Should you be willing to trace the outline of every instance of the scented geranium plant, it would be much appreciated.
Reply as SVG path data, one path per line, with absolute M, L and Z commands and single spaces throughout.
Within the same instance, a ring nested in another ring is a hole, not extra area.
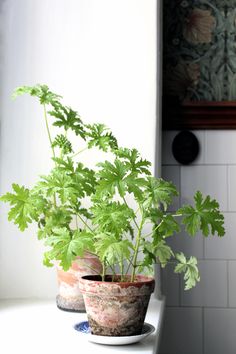
M 43 115 L 52 155 L 53 166 L 49 174 L 41 176 L 35 186 L 28 188 L 14 183 L 11 191 L 0 197 L 1 201 L 9 203 L 10 207 L 8 218 L 16 224 L 21 231 L 25 230 L 31 222 L 36 222 L 38 226 L 38 239 L 44 240 L 46 248 L 43 262 L 47 266 L 52 266 L 54 261 L 59 261 L 64 270 L 68 270 L 73 260 L 78 256 L 83 256 L 85 251 L 97 255 L 102 263 L 103 269 L 101 276 L 104 281 L 107 274 L 120 275 L 120 282 L 129 279 L 133 282 L 137 274 L 152 271 L 154 263 L 160 263 L 163 267 L 170 262 L 176 262 L 174 272 L 184 274 L 185 289 L 191 289 L 200 278 L 195 257 L 186 258 L 182 252 L 175 253 L 167 243 L 168 237 L 177 237 L 183 225 L 190 236 L 194 236 L 200 230 L 205 237 L 215 235 L 224 236 L 224 219 L 219 210 L 218 202 L 197 190 L 192 205 L 184 205 L 174 213 L 169 211 L 169 207 L 178 193 L 174 185 L 152 175 L 150 162 L 142 158 L 137 150 L 119 147 L 116 138 L 103 124 L 85 124 L 77 112 L 62 104 L 62 97 L 50 91 L 46 85 L 38 85 L 34 87 L 22 86 L 15 90 L 14 97 L 24 94 L 35 96 L 43 107 Z M 104 153 L 104 159 L 98 162 L 94 168 L 89 168 L 82 163 L 79 158 L 84 151 L 90 149 L 101 149 Z M 79 151 L 75 151 L 73 141 L 80 145 Z

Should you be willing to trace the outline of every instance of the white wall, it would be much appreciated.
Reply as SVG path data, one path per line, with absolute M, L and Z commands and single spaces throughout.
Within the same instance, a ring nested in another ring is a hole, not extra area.
M 156 112 L 157 46 L 157 17 L 156 0 L 10 0 L 2 2 L 1 15 L 1 123 L 0 156 L 1 160 L 0 179 L 0 194 L 9 190 L 12 183 L 16 182 L 29 186 L 35 182 L 38 174 L 42 174 L 50 168 L 49 149 L 41 109 L 32 98 L 22 97 L 13 102 L 10 97 L 15 86 L 47 83 L 52 90 L 64 96 L 65 102 L 79 112 L 84 120 L 103 122 L 111 128 L 122 145 L 139 148 L 145 158 L 155 163 Z M 0 227 L 0 297 L 52 297 L 56 295 L 57 289 L 54 269 L 47 269 L 41 265 L 43 247 L 36 238 L 34 226 L 22 234 L 15 226 L 7 222 L 6 207 L 1 206 Z

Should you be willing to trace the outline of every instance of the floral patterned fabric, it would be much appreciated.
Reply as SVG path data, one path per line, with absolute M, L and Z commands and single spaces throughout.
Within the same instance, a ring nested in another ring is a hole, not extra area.
M 164 6 L 163 50 L 164 54 L 163 67 L 164 65 L 163 85 L 164 95 L 177 97 L 181 101 L 197 101 L 201 100 L 210 101 L 229 101 L 236 100 L 236 0 L 214 0 L 210 1 L 200 0 L 163 0 Z

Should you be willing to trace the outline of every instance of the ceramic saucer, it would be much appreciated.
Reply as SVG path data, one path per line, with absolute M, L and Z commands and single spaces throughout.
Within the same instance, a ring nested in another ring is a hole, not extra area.
M 114 345 L 125 345 L 129 344 L 136 343 L 145 338 L 149 335 L 154 332 L 155 328 L 155 327 L 148 323 L 144 323 L 142 331 L 143 332 L 139 335 L 127 336 L 118 336 L 120 337 L 112 336 L 103 336 L 95 335 L 91 334 L 91 333 L 88 321 L 84 321 L 78 323 L 74 325 L 74 329 L 80 333 L 80 334 L 85 335 L 90 342 L 99 343 L 97 344 Z

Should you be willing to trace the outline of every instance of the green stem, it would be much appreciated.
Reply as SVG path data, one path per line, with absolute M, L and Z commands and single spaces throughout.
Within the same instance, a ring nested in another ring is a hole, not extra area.
M 87 224 L 79 214 L 76 214 L 77 217 L 78 215 L 78 217 L 85 226 L 94 234 L 94 230 Z
M 142 236 L 145 238 L 152 235 L 153 233 L 154 232 L 159 229 L 159 228 L 162 224 L 164 221 L 164 219 L 162 220 L 161 221 L 152 231 L 153 232 L 147 233 L 149 234 Z M 182 216 L 182 214 L 174 214 L 171 216 L 176 217 Z M 164 215 L 163 218 L 165 217 Z
M 141 221 L 136 240 L 134 254 L 132 262 L 133 263 L 133 267 L 131 277 L 131 282 L 134 282 L 135 277 L 135 273 L 137 265 L 137 258 L 139 251 L 140 244 L 141 240 L 141 236 L 142 230 L 144 223 L 144 218 L 142 214 L 142 218 Z
M 137 218 L 133 217 L 134 224 L 136 225 L 137 229 L 139 229 L 139 227 L 136 221 L 136 219 Z M 122 197 L 123 200 L 125 205 L 129 208 L 128 204 L 124 197 Z
M 121 278 L 121 283 L 123 281 L 124 277 L 124 269 L 123 258 L 122 256 L 120 264 Z
M 126 275 L 130 272 L 129 271 L 130 267 L 133 266 L 132 260 L 130 260 L 127 268 L 125 276 Z
M 56 157 L 55 155 L 55 151 L 52 145 L 53 145 L 53 144 L 50 132 L 49 127 L 47 116 L 46 106 L 47 105 L 43 104 L 44 112 L 44 117 L 46 125 L 47 132 L 49 140 L 53 155 L 54 159 Z
M 87 147 L 84 148 L 80 150 L 76 153 L 71 156 L 71 158 L 73 158 L 79 154 L 87 150 L 89 148 Z
M 46 127 L 49 140 L 53 155 L 54 159 L 56 157 L 55 152 L 55 151 L 52 144 L 52 140 L 49 127 L 47 116 L 46 106 L 47 105 L 43 104 L 44 114 L 44 116 Z M 53 201 L 55 209 L 57 205 L 56 200 L 56 195 L 54 192 L 53 197 Z
M 105 281 L 106 269 L 106 265 L 104 261 L 102 264 L 102 281 Z

